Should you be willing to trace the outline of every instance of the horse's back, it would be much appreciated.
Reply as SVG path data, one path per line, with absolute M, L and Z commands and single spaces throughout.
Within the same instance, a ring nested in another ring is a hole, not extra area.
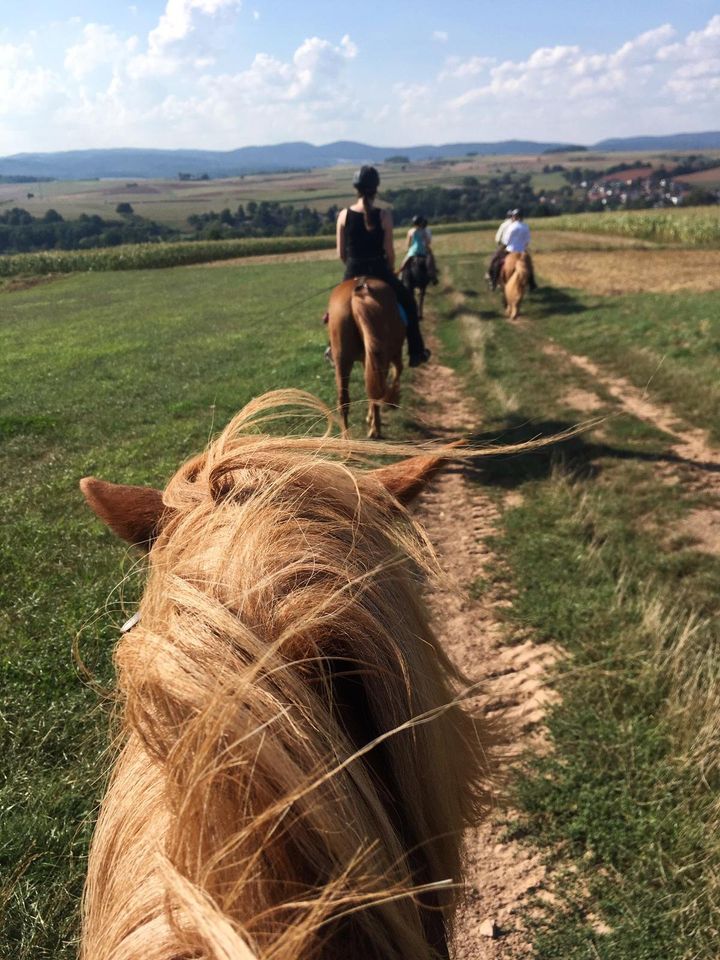
M 343 281 L 334 288 L 331 294 L 328 308 L 330 341 L 335 355 L 336 346 L 362 353 L 365 341 L 370 337 L 388 345 L 392 353 L 401 350 L 405 334 L 395 293 L 391 286 L 381 279 L 372 277 L 358 277 Z

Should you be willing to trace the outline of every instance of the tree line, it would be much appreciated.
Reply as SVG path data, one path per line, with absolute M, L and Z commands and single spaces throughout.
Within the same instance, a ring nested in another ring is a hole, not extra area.
M 154 242 L 171 239 L 179 235 L 177 231 L 153 221 L 134 216 L 118 220 L 107 220 L 97 215 L 82 214 L 76 219 L 66 219 L 53 209 L 48 210 L 42 217 L 35 217 L 22 208 L 13 208 L 0 213 L 0 253 L 19 253 L 49 250 L 70 250 L 117 246 L 123 244 Z

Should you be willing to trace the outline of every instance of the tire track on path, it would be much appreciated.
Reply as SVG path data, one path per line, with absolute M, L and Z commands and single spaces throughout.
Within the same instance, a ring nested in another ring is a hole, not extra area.
M 462 467 L 445 470 L 422 496 L 416 511 L 436 549 L 445 577 L 431 588 L 429 602 L 436 630 L 451 657 L 472 681 L 483 681 L 483 692 L 475 704 L 486 715 L 502 718 L 506 741 L 499 746 L 507 756 L 506 766 L 527 750 L 543 748 L 542 718 L 546 707 L 556 696 L 544 683 L 544 676 L 559 654 L 551 644 L 537 644 L 502 620 L 502 610 L 511 605 L 509 585 L 495 582 L 473 600 L 468 585 L 487 571 L 497 570 L 499 563 L 486 541 L 498 529 L 502 507 L 479 486 L 471 483 Z M 500 794 L 494 811 L 484 823 L 468 832 L 466 840 L 467 876 L 466 900 L 457 920 L 454 960 L 489 960 L 532 955 L 532 946 L 523 922 L 531 908 L 530 897 L 542 891 L 547 872 L 539 854 L 516 842 L 504 839 L 501 818 L 513 814 Z M 435 360 L 417 372 L 413 386 L 425 402 L 420 419 L 424 428 L 435 437 L 456 437 L 477 427 L 478 419 L 453 370 Z M 436 338 L 429 337 L 436 358 L 441 350 Z
M 553 340 L 541 341 L 542 352 L 554 359 L 559 359 L 583 371 L 604 388 L 618 403 L 625 412 L 660 429 L 677 440 L 670 448 L 673 454 L 688 465 L 708 471 L 708 484 L 720 486 L 720 450 L 712 446 L 707 431 L 688 425 L 668 406 L 652 401 L 644 391 L 634 385 L 628 379 L 610 373 L 585 356 L 573 354 Z

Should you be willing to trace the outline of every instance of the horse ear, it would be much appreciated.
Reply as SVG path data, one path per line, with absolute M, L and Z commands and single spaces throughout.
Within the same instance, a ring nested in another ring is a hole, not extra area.
M 80 488 L 89 506 L 100 519 L 115 533 L 121 538 L 132 544 L 149 550 L 160 529 L 162 516 L 166 511 L 160 491 L 150 487 L 116 484 L 100 480 L 93 477 L 86 477 L 80 480 Z
M 388 492 L 403 504 L 407 505 L 417 496 L 442 465 L 446 457 L 430 455 L 418 455 L 372 471 L 371 476 L 382 484 Z

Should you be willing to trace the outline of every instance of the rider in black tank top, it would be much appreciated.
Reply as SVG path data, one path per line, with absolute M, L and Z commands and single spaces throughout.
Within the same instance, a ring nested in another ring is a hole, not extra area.
M 368 275 L 376 276 L 378 271 L 386 272 L 386 261 L 384 245 L 384 232 L 378 207 L 371 209 L 367 215 L 372 227 L 370 231 L 366 228 L 364 214 L 348 208 L 345 223 L 346 267 L 345 278 L 348 279 L 355 276 Z
M 366 166 L 359 170 L 354 179 L 354 185 L 362 202 L 362 211 L 345 208 L 338 217 L 338 248 L 345 265 L 344 280 L 363 276 L 376 278 L 384 281 L 393 288 L 406 316 L 408 349 L 410 356 L 410 366 L 416 366 L 429 358 L 430 353 L 425 347 L 420 329 L 415 298 L 400 281 L 392 270 L 392 237 L 386 238 L 384 219 L 392 224 L 389 214 L 384 215 L 372 204 L 380 181 L 376 168 Z

